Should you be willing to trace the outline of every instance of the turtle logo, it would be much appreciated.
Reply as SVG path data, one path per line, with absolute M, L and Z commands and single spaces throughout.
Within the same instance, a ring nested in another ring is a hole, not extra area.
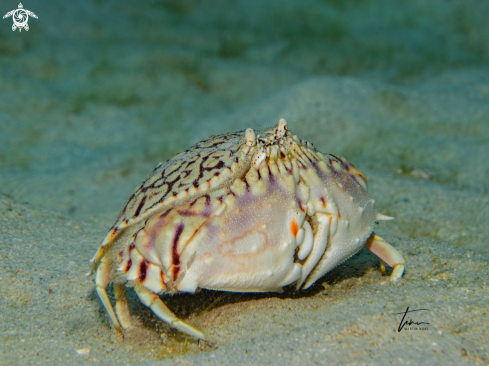
M 9 12 L 3 16 L 3 19 L 12 16 L 13 20 L 13 24 L 12 29 L 14 31 L 18 28 L 20 33 L 23 27 L 27 32 L 29 29 L 29 27 L 27 23 L 28 21 L 29 15 L 37 19 L 38 18 L 33 12 L 23 9 L 23 7 L 22 3 L 19 3 L 18 8 Z

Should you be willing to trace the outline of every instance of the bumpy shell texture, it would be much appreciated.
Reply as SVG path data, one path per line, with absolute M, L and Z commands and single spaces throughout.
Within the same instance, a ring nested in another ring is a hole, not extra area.
M 234 180 L 245 175 L 251 164 L 251 157 L 247 154 L 249 147 L 246 143 L 245 130 L 241 131 L 214 136 L 198 143 L 189 149 L 160 164 L 129 198 L 115 223 L 102 243 L 99 251 L 93 260 L 95 267 L 103 254 L 103 248 L 114 240 L 120 232 L 161 211 L 167 210 L 201 196 L 212 190 L 231 185 Z

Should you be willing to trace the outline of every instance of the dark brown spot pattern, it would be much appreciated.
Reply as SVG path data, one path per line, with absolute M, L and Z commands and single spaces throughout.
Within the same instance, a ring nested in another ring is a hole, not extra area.
M 127 273 L 130 269 L 132 265 L 132 260 L 130 257 L 124 269 L 124 273 L 125 272 Z
M 172 264 L 175 266 L 180 264 L 180 259 L 178 251 L 178 242 L 181 235 L 184 229 L 185 225 L 183 223 L 179 223 L 176 228 L 175 233 L 172 244 Z
M 233 133 L 212 136 L 159 165 L 130 197 L 112 228 L 112 233 L 105 243 L 112 241 L 128 225 L 133 225 L 156 214 L 163 217 L 176 208 L 183 220 L 190 220 L 197 215 L 209 217 L 212 212 L 210 195 L 214 189 L 229 188 L 235 179 L 240 179 L 246 184 L 246 191 L 250 192 L 250 185 L 246 178 L 246 174 L 250 170 L 254 148 L 247 145 L 244 136 L 244 130 Z M 343 158 L 330 154 L 318 154 L 313 145 L 292 135 L 287 131 L 282 139 L 273 138 L 273 130 L 259 130 L 261 138 L 260 143 L 281 144 L 279 158 L 284 160 L 285 168 L 289 174 L 293 174 L 292 161 L 301 170 L 314 169 L 320 173 L 319 162 L 324 161 L 331 171 L 328 175 L 340 189 L 344 190 L 352 185 L 350 181 L 355 182 L 355 186 L 366 188 L 366 180 L 362 173 Z M 181 269 L 178 249 L 178 241 L 184 229 L 183 222 L 176 226 L 172 246 L 172 267 L 171 276 L 175 279 Z M 306 211 L 306 203 L 298 199 L 297 204 L 302 213 Z M 327 204 L 325 197 L 319 197 L 324 208 Z M 269 184 L 274 184 L 274 177 L 270 174 Z M 226 194 L 237 195 L 233 191 L 227 190 Z M 263 179 L 258 168 L 258 179 Z M 128 271 L 131 265 L 129 260 L 126 266 Z M 223 194 L 218 201 L 222 204 Z M 201 197 L 206 201 L 198 203 Z M 185 208 L 179 206 L 189 203 Z M 326 178 L 321 173 L 321 180 Z
M 188 190 L 193 187 L 198 188 L 204 183 L 215 177 L 219 180 L 220 173 L 225 169 L 229 169 L 232 176 L 228 179 L 241 177 L 246 171 L 248 167 L 243 165 L 242 169 L 231 170 L 231 164 L 240 162 L 240 150 L 246 145 L 244 139 L 244 131 L 215 136 L 201 142 L 159 165 L 131 196 L 121 212 L 112 229 L 118 228 L 123 223 L 141 216 L 148 210 L 160 204 L 164 203 L 167 198 L 176 196 L 183 190 L 197 196 L 197 192 Z
M 147 274 L 148 263 L 146 260 L 142 260 L 144 261 L 141 261 L 139 270 L 138 279 L 141 283 L 145 281 Z

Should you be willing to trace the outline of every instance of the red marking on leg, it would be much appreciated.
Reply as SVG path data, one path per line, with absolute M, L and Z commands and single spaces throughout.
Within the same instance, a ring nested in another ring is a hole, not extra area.
M 129 259 L 124 270 L 127 273 L 130 269 L 132 265 L 132 260 L 130 257 Z
M 324 197 L 322 195 L 319 199 L 322 203 L 323 208 L 326 208 L 326 201 Z
M 174 266 L 172 269 L 172 275 L 173 281 L 176 281 L 180 272 L 180 266 Z
M 141 283 L 145 281 L 147 274 L 148 262 L 145 260 L 143 260 L 140 264 L 138 279 Z
M 296 221 L 294 220 L 296 219 L 293 219 L 290 226 L 291 233 L 292 233 L 294 237 L 296 237 L 299 229 L 299 227 Z
M 174 238 L 173 237 L 172 250 L 172 264 L 177 267 L 180 263 L 179 255 L 178 250 L 178 242 L 184 228 L 184 223 L 181 223 L 177 225 Z

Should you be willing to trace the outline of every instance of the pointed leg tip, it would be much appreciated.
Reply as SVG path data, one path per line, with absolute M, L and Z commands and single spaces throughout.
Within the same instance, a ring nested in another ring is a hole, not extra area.
M 395 265 L 392 273 L 390 279 L 391 282 L 395 282 L 403 276 L 405 267 L 406 266 L 402 263 L 400 263 Z
M 178 319 L 167 307 L 159 297 L 157 294 L 151 291 L 136 281 L 135 288 L 136 292 L 142 302 L 152 310 L 159 318 L 178 330 L 189 335 L 201 339 L 205 339 L 202 333 L 191 326 Z
M 120 316 L 118 312 L 117 316 L 118 315 L 121 327 L 125 330 L 128 329 L 132 328 L 133 326 L 130 316 L 126 317 Z M 116 311 L 117 313 L 117 310 Z
M 198 339 L 206 340 L 203 334 L 203 333 L 182 321 L 178 320 L 178 321 L 173 322 L 172 321 L 171 326 L 185 333 Z
M 302 288 L 302 290 L 306 290 L 314 284 L 315 280 L 313 281 L 307 281 Z

